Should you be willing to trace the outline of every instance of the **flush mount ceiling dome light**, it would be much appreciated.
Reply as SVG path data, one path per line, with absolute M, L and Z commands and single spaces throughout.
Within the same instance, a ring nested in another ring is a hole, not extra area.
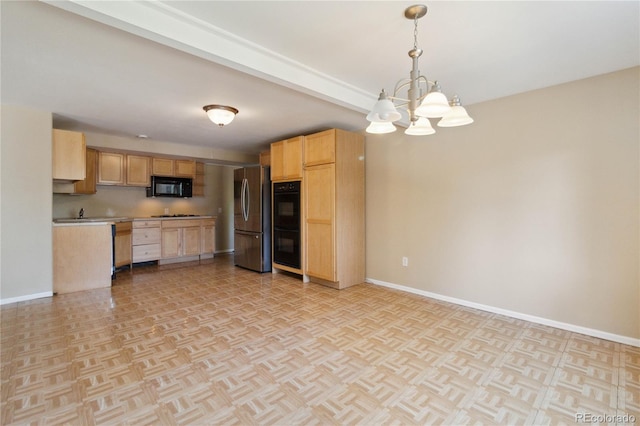
M 207 114 L 210 120 L 216 124 L 221 127 L 230 123 L 234 119 L 236 114 L 239 112 L 238 109 L 229 106 L 219 105 L 207 105 L 202 108 Z
M 383 89 L 376 104 L 366 118 L 372 123 L 365 130 L 370 133 L 387 133 L 395 131 L 395 127 L 391 123 L 400 119 L 402 115 L 397 111 L 397 107 L 406 107 L 410 120 L 410 124 L 405 133 L 409 135 L 427 135 L 435 133 L 428 118 L 442 118 L 438 123 L 438 127 L 454 127 L 469 124 L 474 121 L 462 106 L 457 95 L 449 102 L 442 92 L 438 81 L 430 81 L 419 73 L 418 60 L 424 51 L 417 47 L 418 20 L 427 14 L 427 6 L 418 4 L 408 7 L 404 13 L 405 17 L 414 21 L 414 47 L 407 53 L 412 59 L 412 67 L 410 73 L 410 78 L 400 80 L 396 84 L 393 96 L 388 96 Z M 407 98 L 398 97 L 398 93 L 403 90 L 407 90 Z

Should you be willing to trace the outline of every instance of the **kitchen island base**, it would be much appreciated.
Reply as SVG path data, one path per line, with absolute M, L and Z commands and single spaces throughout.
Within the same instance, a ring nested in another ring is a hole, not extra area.
M 54 293 L 60 294 L 78 291 L 110 287 L 112 274 L 112 225 L 108 223 L 87 223 L 82 225 L 72 224 L 57 224 L 53 226 L 53 289 Z

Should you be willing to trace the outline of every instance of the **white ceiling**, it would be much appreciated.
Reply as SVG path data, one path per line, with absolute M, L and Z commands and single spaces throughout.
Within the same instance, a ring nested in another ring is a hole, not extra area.
M 53 112 L 56 127 L 123 136 L 145 134 L 156 140 L 256 153 L 266 148 L 271 141 L 333 127 L 359 131 L 367 126 L 364 116 L 383 87 L 390 93 L 398 79 L 407 78 L 411 63 L 407 53 L 413 46 L 413 22 L 404 18 L 404 8 L 414 3 L 403 1 L 52 1 L 1 2 L 1 103 L 23 105 Z M 542 1 L 437 1 L 427 3 L 430 12 L 418 23 L 418 45 L 425 51 L 419 63 L 423 76 L 439 81 L 448 97 L 458 94 L 472 116 L 473 104 L 586 77 L 640 65 L 640 2 L 636 1 Z M 241 110 L 235 121 L 220 129 L 208 120 L 201 106 L 211 103 L 231 105 Z

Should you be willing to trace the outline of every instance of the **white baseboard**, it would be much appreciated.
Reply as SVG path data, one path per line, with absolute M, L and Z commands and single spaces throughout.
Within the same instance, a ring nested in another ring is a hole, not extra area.
M 640 339 L 616 334 L 544 318 L 477 303 L 413 288 L 370 278 L 366 278 L 365 281 L 372 284 L 407 292 L 459 305 L 506 316 L 573 332 L 637 347 L 640 347 Z
M 15 303 L 26 301 L 53 296 L 53 292 L 42 292 L 44 293 L 39 293 L 28 295 L 16 297 L 12 298 L 0 299 L 0 305 Z

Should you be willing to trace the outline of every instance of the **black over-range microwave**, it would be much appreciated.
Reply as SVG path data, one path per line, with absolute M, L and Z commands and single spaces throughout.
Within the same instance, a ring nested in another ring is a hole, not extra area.
M 151 186 L 147 188 L 147 197 L 192 197 L 192 179 L 190 178 L 167 177 L 159 176 L 151 176 Z

